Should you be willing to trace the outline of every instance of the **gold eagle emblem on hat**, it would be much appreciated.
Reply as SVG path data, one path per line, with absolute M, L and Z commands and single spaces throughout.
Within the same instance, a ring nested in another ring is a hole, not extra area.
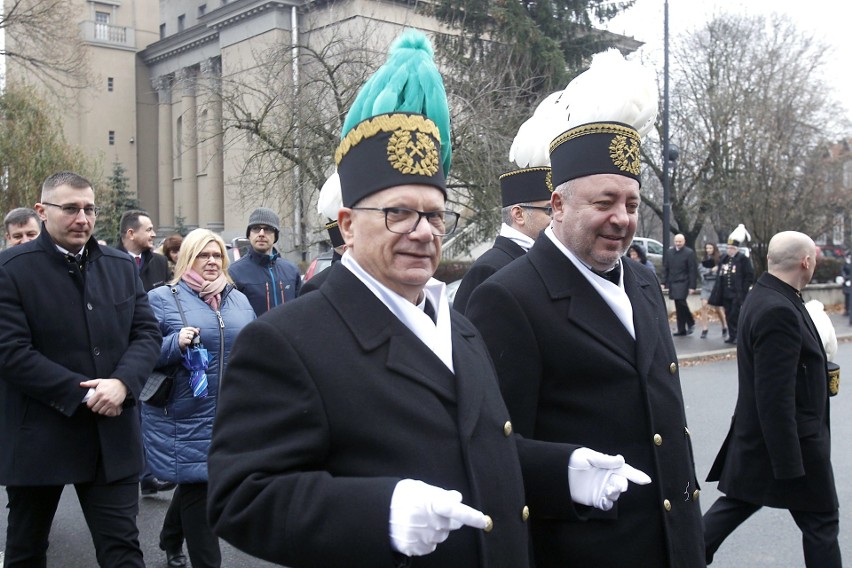
M 635 175 L 639 175 L 641 167 L 640 156 L 640 144 L 635 138 L 622 135 L 615 135 L 609 146 L 610 156 L 614 165 L 622 171 Z

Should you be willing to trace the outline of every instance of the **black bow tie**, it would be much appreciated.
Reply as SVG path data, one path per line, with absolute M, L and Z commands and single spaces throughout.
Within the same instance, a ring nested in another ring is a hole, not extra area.
M 618 286 L 620 282 L 620 276 L 621 272 L 620 265 L 616 263 L 616 266 L 607 272 L 603 272 L 592 270 L 594 273 Z

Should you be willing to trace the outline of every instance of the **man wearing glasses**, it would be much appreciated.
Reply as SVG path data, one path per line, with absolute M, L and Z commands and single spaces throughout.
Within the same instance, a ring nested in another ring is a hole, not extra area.
M 496 239 L 493 247 L 481 255 L 473 264 L 465 275 L 456 293 L 452 307 L 464 313 L 471 294 L 476 287 L 507 264 L 528 252 L 541 232 L 550 224 L 551 218 L 550 198 L 552 191 L 550 167 L 531 167 L 508 172 L 500 176 L 502 204 L 502 222 L 499 235 Z
M 0 423 L 0 485 L 7 486 L 8 512 L 5 566 L 45 566 L 51 524 L 64 485 L 73 483 L 91 533 L 99 566 L 144 566 L 136 522 L 138 510 L 138 476 L 143 464 L 137 398 L 160 352 L 160 333 L 132 259 L 125 253 L 98 245 L 92 234 L 98 211 L 90 182 L 72 172 L 60 172 L 49 177 L 42 186 L 41 202 L 34 206 L 45 226 L 38 239 L 0 253 Z
M 234 343 L 222 387 L 209 457 L 209 514 L 217 534 L 250 554 L 293 568 L 312 566 L 359 568 L 409 565 L 427 568 L 529 567 L 528 519 L 538 506 L 541 515 L 572 515 L 574 485 L 569 495 L 569 456 L 576 446 L 521 442 L 514 434 L 485 347 L 468 320 L 448 306 L 444 284 L 432 278 L 440 259 L 443 238 L 455 231 L 459 214 L 447 210 L 445 177 L 450 158 L 442 159 L 441 133 L 449 129 L 446 101 L 436 119 L 412 112 L 390 112 L 362 118 L 347 128 L 336 153 L 343 205 L 336 216 L 348 248 L 319 289 L 247 325 Z M 605 471 L 588 466 L 584 472 L 605 481 L 590 491 L 610 505 L 627 486 L 628 472 L 614 475 L 623 461 Z M 441 84 L 406 88 L 406 93 L 444 92 Z M 374 108 L 359 95 L 352 108 Z M 420 49 L 409 44 L 408 53 L 425 60 Z M 422 37 L 418 32 L 407 32 L 402 39 Z M 400 64 L 398 70 L 418 67 Z
M 247 256 L 241 258 L 230 266 L 228 272 L 238 289 L 247 296 L 257 316 L 264 314 L 272 308 L 294 299 L 299 295 L 301 280 L 298 268 L 292 263 L 282 258 L 274 245 L 279 240 L 279 216 L 269 208 L 259 207 L 251 213 L 245 235 L 250 240 L 251 248 Z

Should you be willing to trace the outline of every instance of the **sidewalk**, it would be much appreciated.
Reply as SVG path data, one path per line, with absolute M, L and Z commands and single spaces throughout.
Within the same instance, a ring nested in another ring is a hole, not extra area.
M 698 360 L 702 358 L 736 354 L 736 345 L 726 344 L 721 334 L 721 330 L 718 320 L 710 323 L 707 338 L 701 340 L 701 333 L 700 324 L 696 323 L 695 331 L 692 335 L 672 337 L 680 362 Z M 844 338 L 852 338 L 852 326 L 849 322 L 849 318 L 838 312 L 829 312 L 829 316 L 834 326 L 837 337 L 839 341 Z M 674 325 L 671 331 L 675 331 Z

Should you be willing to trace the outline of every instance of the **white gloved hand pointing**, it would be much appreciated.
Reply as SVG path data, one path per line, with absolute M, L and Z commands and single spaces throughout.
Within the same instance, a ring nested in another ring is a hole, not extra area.
M 462 503 L 462 495 L 457 491 L 449 491 L 417 480 L 405 479 L 397 483 L 391 499 L 389 523 L 389 535 L 393 549 L 407 556 L 421 556 L 433 552 L 439 544 L 447 539 L 450 531 L 458 529 L 465 525 L 484 530 L 487 523 L 486 515 Z
M 641 485 L 649 484 L 652 480 L 647 474 L 625 463 L 623 456 L 619 455 L 614 456 L 597 452 L 585 447 L 574 451 L 569 458 L 569 469 L 568 473 L 570 493 L 573 501 L 579 504 L 590 506 L 606 511 L 610 510 L 623 492 L 628 490 L 628 481 Z

